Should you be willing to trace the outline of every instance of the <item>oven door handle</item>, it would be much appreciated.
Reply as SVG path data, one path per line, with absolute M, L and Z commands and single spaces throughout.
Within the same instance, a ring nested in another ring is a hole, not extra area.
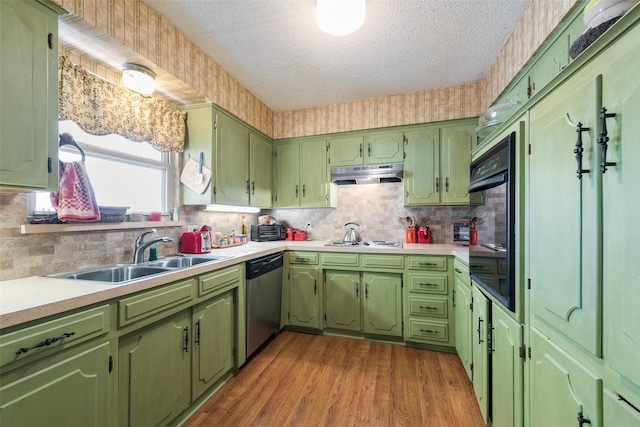
M 469 187 L 468 192 L 477 192 L 498 186 L 508 181 L 508 176 L 506 172 L 504 172 L 499 174 L 482 180 L 477 182 L 472 183 Z

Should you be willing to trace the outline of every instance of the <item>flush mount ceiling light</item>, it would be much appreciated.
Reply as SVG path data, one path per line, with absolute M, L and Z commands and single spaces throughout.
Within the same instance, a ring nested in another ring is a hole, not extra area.
M 156 87 L 155 80 L 155 74 L 149 69 L 141 65 L 132 63 L 127 63 L 123 65 L 122 83 L 128 88 L 144 95 L 149 95 L 153 93 Z
M 317 23 L 322 30 L 332 35 L 340 36 L 349 34 L 360 28 L 364 22 L 365 16 L 365 0 L 317 0 Z

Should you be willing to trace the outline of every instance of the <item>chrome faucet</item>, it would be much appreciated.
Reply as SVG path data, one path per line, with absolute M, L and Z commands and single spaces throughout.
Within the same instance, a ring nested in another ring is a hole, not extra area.
M 154 244 L 160 242 L 171 242 L 174 240 L 168 237 L 155 237 L 148 241 L 144 241 L 145 236 L 152 234 L 155 236 L 157 236 L 157 232 L 155 228 L 144 232 L 136 238 L 133 259 L 134 257 L 134 263 L 136 264 L 144 262 L 144 253 L 145 249 Z

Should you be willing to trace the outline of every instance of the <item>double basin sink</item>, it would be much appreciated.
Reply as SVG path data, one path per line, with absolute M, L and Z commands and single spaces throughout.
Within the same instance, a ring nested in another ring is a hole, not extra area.
M 137 264 L 120 264 L 89 268 L 76 271 L 49 275 L 46 277 L 69 279 L 86 280 L 118 284 L 140 278 L 186 268 L 205 263 L 221 261 L 230 258 L 230 256 L 177 255 Z

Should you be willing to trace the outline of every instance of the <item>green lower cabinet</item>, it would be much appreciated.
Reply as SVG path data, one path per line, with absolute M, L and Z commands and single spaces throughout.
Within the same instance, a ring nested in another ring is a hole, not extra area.
M 524 425 L 524 414 L 523 401 L 524 361 L 520 354 L 523 341 L 523 327 L 498 306 L 494 304 L 491 311 L 491 343 L 492 347 L 491 356 L 492 370 L 491 397 L 492 405 L 491 418 L 493 427 L 508 427 Z
M 362 327 L 361 312 L 361 299 L 360 299 L 361 287 L 360 272 L 332 270 L 327 270 L 324 272 L 325 292 L 325 327 L 355 331 L 360 331 Z
M 555 344 L 541 332 L 535 328 L 531 328 L 530 339 L 531 343 L 530 378 L 530 399 L 531 427 L 560 427 L 584 425 L 578 423 L 577 418 L 588 419 L 590 427 L 602 427 L 602 379 L 574 358 L 567 352 Z M 615 427 L 622 424 L 606 424 L 606 427 Z
M 193 341 L 192 396 L 194 400 L 210 387 L 221 379 L 234 368 L 235 309 L 233 292 L 231 291 L 193 308 L 192 321 Z
M 165 426 L 188 407 L 191 401 L 191 356 L 189 347 L 193 334 L 190 328 L 191 322 L 190 310 L 185 310 L 121 338 L 119 349 L 119 396 L 120 426 L 140 427 L 149 426 Z
M 472 352 L 473 368 L 473 387 L 484 422 L 487 423 L 489 415 L 489 366 L 488 329 L 490 302 L 475 285 L 472 290 L 473 302 L 473 310 L 472 314 L 474 331 Z
M 0 388 L 0 426 L 21 426 L 38 427 L 61 426 L 96 427 L 109 425 L 109 342 L 103 342 L 63 352 L 48 358 L 42 359 L 3 375 Z
M 317 266 L 303 266 L 293 265 L 289 267 L 289 290 L 290 294 L 289 307 L 289 325 L 317 329 L 322 329 L 320 302 L 322 300 L 320 296 L 321 289 L 319 277 L 319 271 Z
M 458 279 L 456 270 L 455 291 L 455 303 L 454 308 L 455 314 L 456 336 L 456 350 L 467 374 L 470 379 L 472 378 L 472 373 L 471 369 L 472 361 L 473 332 L 472 325 L 473 321 L 472 316 L 472 299 L 471 288 L 463 281 Z M 468 272 L 466 276 L 468 280 Z
M 619 395 L 611 390 L 605 389 L 603 401 L 603 426 L 608 427 L 624 426 L 625 427 L 640 427 L 640 411 L 621 399 Z
M 382 273 L 362 272 L 362 282 L 364 283 L 363 318 L 363 329 L 365 333 L 371 334 L 395 336 L 401 337 L 403 333 L 402 322 L 402 275 L 395 273 Z

